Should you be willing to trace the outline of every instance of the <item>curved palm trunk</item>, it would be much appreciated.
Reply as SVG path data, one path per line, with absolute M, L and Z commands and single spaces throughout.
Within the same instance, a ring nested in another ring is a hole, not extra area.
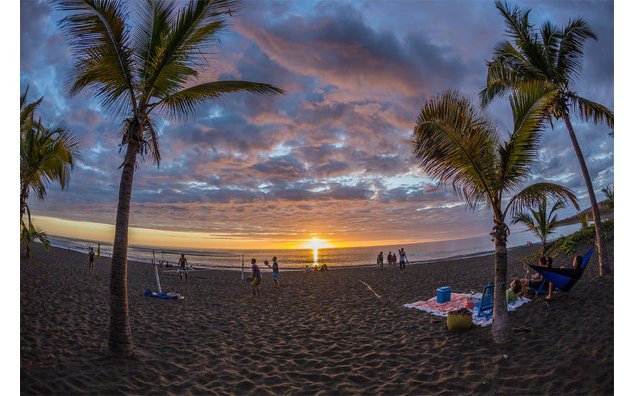
M 599 260 L 599 274 L 602 276 L 610 273 L 610 269 L 607 256 L 607 251 L 604 244 L 601 219 L 599 209 L 594 192 L 591 179 L 582 153 L 571 123 L 567 114 L 563 113 L 563 118 L 567 127 L 571 141 L 577 157 L 588 192 L 593 215 Z
M 112 257 L 110 291 L 110 319 L 109 342 L 109 352 L 116 356 L 127 357 L 133 353 L 133 343 L 129 318 L 127 276 L 127 264 L 128 230 L 132 189 L 136 159 L 139 148 L 139 142 L 130 141 L 127 148 L 120 184 L 118 205 L 116 218 L 115 235 Z
M 494 228 L 495 258 L 494 298 L 493 319 L 492 332 L 494 343 L 503 343 L 509 340 L 510 336 L 510 322 L 507 308 L 506 295 L 507 261 L 507 226 L 503 223 L 497 224 Z
M 20 227 L 26 227 L 23 221 L 23 217 L 25 213 L 26 209 L 26 205 L 28 197 L 28 184 L 21 185 L 20 200 Z M 29 261 L 30 257 L 30 238 L 24 241 L 25 245 L 25 256 Z
M 22 187 L 21 185 L 20 200 L 20 220 L 22 224 L 22 220 L 25 213 L 27 200 L 28 198 L 28 187 L 27 185 L 23 185 Z

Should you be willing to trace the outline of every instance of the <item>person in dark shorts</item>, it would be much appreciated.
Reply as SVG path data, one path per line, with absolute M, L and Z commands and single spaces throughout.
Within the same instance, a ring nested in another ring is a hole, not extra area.
M 181 281 L 183 279 L 183 275 L 184 273 L 186 283 L 187 281 L 187 261 L 184 254 L 181 254 L 181 256 L 178 263 L 178 270 L 180 277 Z
M 405 268 L 406 262 L 409 264 L 404 248 L 400 248 L 402 249 L 399 249 L 399 267 L 402 271 Z
M 94 262 L 95 258 L 95 254 L 92 246 L 89 249 L 89 270 L 90 272 L 94 272 L 95 270 L 95 266 Z
M 273 279 L 275 289 L 279 288 L 280 280 L 279 269 L 279 265 L 277 261 L 277 257 L 275 255 L 272 259 L 273 265 L 269 265 L 268 261 L 264 261 L 265 265 L 273 270 Z
M 260 293 L 259 285 L 261 281 L 261 273 L 259 268 L 256 263 L 256 259 L 252 258 L 251 262 L 252 266 L 252 277 L 251 281 L 252 287 L 252 291 L 254 296 L 259 295 Z

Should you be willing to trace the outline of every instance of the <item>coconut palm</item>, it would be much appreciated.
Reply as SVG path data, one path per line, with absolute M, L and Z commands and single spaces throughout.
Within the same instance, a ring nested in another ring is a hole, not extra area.
M 520 223 L 524 225 L 536 236 L 542 241 L 542 254 L 546 254 L 548 236 L 554 233 L 557 226 L 556 224 L 558 219 L 555 212 L 565 207 L 566 202 L 561 199 L 557 200 L 549 211 L 547 201 L 543 200 L 538 204 L 536 209 L 529 208 L 530 212 L 520 212 L 515 214 L 511 223 L 516 224 Z
M 256 94 L 281 94 L 282 90 L 269 84 L 241 81 L 221 81 L 200 83 L 197 79 L 199 72 L 207 62 L 205 51 L 218 41 L 218 35 L 226 26 L 225 16 L 234 13 L 237 3 L 229 0 L 191 1 L 176 9 L 178 2 L 146 0 L 138 4 L 112 0 L 58 0 L 57 8 L 68 15 L 60 22 L 75 56 L 74 73 L 70 90 L 72 95 L 84 90 L 92 92 L 104 108 L 122 117 L 122 146 L 125 150 L 119 192 L 111 270 L 109 350 L 113 355 L 130 356 L 134 351 L 129 319 L 127 285 L 127 263 L 128 229 L 134 172 L 138 164 L 139 156 L 149 155 L 158 166 L 160 160 L 159 141 L 154 117 L 161 113 L 171 118 L 183 118 L 193 114 L 197 107 L 215 100 L 228 93 L 244 91 Z M 136 4 L 135 14 L 128 14 L 127 4 Z
M 45 127 L 40 120 L 35 121 L 35 112 L 42 101 L 42 98 L 30 103 L 26 102 L 28 87 L 20 98 L 20 215 L 21 241 L 25 248 L 25 257 L 30 258 L 30 242 L 37 239 L 46 247 L 50 246 L 46 234 L 32 224 L 28 202 L 29 192 L 33 191 L 39 199 L 44 199 L 50 182 L 58 182 L 63 190 L 68 185 L 70 173 L 79 155 L 78 142 L 70 131 L 61 126 L 50 128 Z M 28 224 L 24 221 L 24 214 L 27 214 Z
M 442 184 L 450 183 L 458 196 L 463 198 L 474 209 L 482 204 L 493 210 L 493 230 L 491 234 L 495 245 L 494 310 L 493 337 L 496 342 L 503 342 L 509 338 L 509 321 L 505 296 L 507 268 L 507 237 L 510 232 L 505 221 L 508 214 L 512 215 L 547 198 L 569 199 L 576 207 L 577 202 L 573 192 L 562 186 L 547 182 L 536 183 L 523 188 L 523 183 L 530 177 L 530 167 L 536 158 L 543 119 L 543 105 L 557 92 L 551 88 L 547 93 L 541 84 L 511 97 L 511 106 L 515 126 L 507 139 L 501 140 L 495 127 L 480 114 L 468 99 L 455 92 L 446 92 L 425 103 L 421 110 L 415 125 L 413 148 L 424 172 Z
M 571 109 L 584 120 L 590 120 L 596 124 L 604 123 L 613 128 L 613 113 L 606 107 L 576 94 L 572 89 L 573 83 L 581 74 L 584 41 L 597 38 L 584 19 L 579 18 L 571 20 L 566 27 L 560 28 L 546 22 L 538 32 L 529 22 L 529 11 L 522 11 L 516 6 L 513 10 L 498 0 L 496 6 L 504 18 L 507 26 L 507 34 L 512 41 L 504 40 L 495 46 L 493 59 L 488 64 L 487 86 L 479 93 L 484 106 L 490 103 L 494 98 L 505 94 L 510 90 L 519 90 L 527 83 L 532 85 L 539 82 L 556 87 L 557 93 L 548 103 L 548 110 L 544 116 L 552 123 L 552 119 L 563 119 L 566 126 L 584 178 L 592 208 L 599 259 L 600 275 L 606 274 L 610 272 L 603 235 L 599 209 L 588 170 L 570 119 Z

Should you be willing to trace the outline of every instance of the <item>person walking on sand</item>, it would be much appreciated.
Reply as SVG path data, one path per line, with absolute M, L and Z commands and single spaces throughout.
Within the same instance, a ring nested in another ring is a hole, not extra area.
M 264 262 L 265 265 L 273 270 L 273 280 L 275 289 L 279 288 L 280 277 L 279 274 L 279 265 L 277 261 L 277 257 L 275 255 L 272 259 L 273 263 L 271 267 L 266 259 Z
M 185 280 L 187 283 L 187 276 L 188 278 L 187 269 L 187 261 L 184 253 L 182 253 L 178 263 L 178 270 L 181 281 L 183 278 L 183 273 L 185 276 Z
M 251 262 L 252 266 L 252 278 L 251 282 L 252 286 L 252 291 L 254 296 L 258 295 L 259 297 L 260 292 L 259 285 L 261 281 L 261 273 L 259 268 L 256 263 L 256 259 L 252 258 Z
M 405 267 L 406 261 L 408 265 L 409 263 L 404 248 L 400 248 L 402 249 L 399 249 L 399 266 L 402 271 Z
M 377 267 L 380 269 L 382 269 L 384 260 L 383 253 L 381 250 L 377 258 Z
M 388 270 L 390 270 L 392 267 L 392 260 L 393 260 L 392 256 L 392 252 L 390 251 L 389 250 L 387 257 Z
M 89 247 L 89 254 L 88 252 L 89 258 L 89 272 L 94 272 L 95 270 L 95 266 L 94 262 L 95 258 L 95 254 L 93 248 L 94 247 Z

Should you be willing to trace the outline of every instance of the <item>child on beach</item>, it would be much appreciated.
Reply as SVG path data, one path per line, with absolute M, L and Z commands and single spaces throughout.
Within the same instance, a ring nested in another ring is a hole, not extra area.
M 181 254 L 181 256 L 178 263 L 179 268 L 178 270 L 181 281 L 183 278 L 183 273 L 185 276 L 185 280 L 187 283 L 187 271 L 186 267 L 187 265 L 187 261 L 184 254 Z
M 516 279 L 511 282 L 510 287 L 506 292 L 506 296 L 507 304 L 518 300 L 520 296 L 520 292 L 522 291 L 522 285 L 520 279 Z
M 89 271 L 94 273 L 95 269 L 94 263 L 95 255 L 94 251 L 92 247 L 91 246 L 89 249 Z
M 279 283 L 280 279 L 279 272 L 279 267 L 276 256 L 275 255 L 272 259 L 273 263 L 271 267 L 266 259 L 264 262 L 265 265 L 273 270 L 273 280 L 275 289 L 279 288 Z
M 252 287 L 252 291 L 254 296 L 256 296 L 256 290 L 258 296 L 260 293 L 259 285 L 261 281 L 261 273 L 259 268 L 256 263 L 256 259 L 252 258 L 251 262 L 252 266 L 252 281 L 251 279 Z

